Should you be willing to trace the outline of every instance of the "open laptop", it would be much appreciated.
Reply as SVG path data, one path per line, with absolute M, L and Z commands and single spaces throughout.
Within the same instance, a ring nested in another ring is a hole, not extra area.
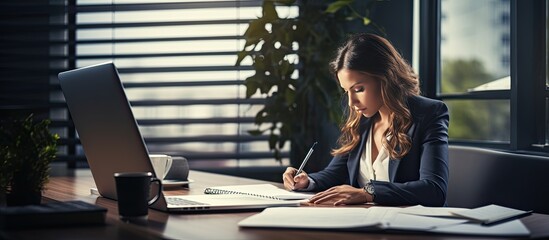
M 109 62 L 59 73 L 58 77 L 63 93 L 82 145 L 98 191 L 101 196 L 117 200 L 115 182 L 113 175 L 117 172 L 154 172 L 147 148 L 140 132 L 127 98 L 117 70 L 113 63 Z M 162 195 L 152 208 L 167 211 L 195 211 L 241 209 L 254 209 L 275 206 L 297 206 L 299 202 L 277 200 L 238 195 L 187 195 L 166 197 Z M 158 191 L 155 189 L 151 189 L 153 193 Z

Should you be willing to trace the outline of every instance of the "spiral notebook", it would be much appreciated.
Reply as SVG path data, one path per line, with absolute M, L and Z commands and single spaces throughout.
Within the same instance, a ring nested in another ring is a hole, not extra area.
M 311 198 L 315 193 L 299 192 L 294 192 L 285 190 L 271 184 L 253 184 L 251 185 L 242 185 L 220 186 L 206 188 L 204 192 L 206 194 L 236 194 L 253 196 L 281 200 L 303 200 Z

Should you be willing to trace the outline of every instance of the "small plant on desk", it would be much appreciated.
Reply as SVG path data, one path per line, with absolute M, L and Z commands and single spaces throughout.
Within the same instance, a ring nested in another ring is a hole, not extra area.
M 5 205 L 16 205 L 39 204 L 41 199 L 41 192 L 49 178 L 50 163 L 55 159 L 57 150 L 57 141 L 60 137 L 56 134 L 51 134 L 48 128 L 50 121 L 46 120 L 35 122 L 31 113 L 26 119 L 8 120 L 2 121 L 0 128 L 0 204 Z

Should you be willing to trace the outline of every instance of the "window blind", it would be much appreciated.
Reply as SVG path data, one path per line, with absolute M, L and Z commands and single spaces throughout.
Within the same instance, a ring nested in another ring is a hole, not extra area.
M 3 49 L 11 54 L 9 58 L 21 58 L 21 63 L 36 58 L 42 59 L 47 74 L 39 77 L 45 84 L 44 98 L 26 105 L 22 98 L 15 99 L 11 107 L 21 110 L 25 108 L 42 109 L 44 117 L 53 119 L 52 130 L 60 134 L 59 161 L 65 161 L 75 167 L 86 164 L 85 156 L 64 101 L 56 76 L 61 71 L 111 61 L 117 66 L 130 103 L 150 153 L 161 153 L 187 157 L 193 169 L 257 166 L 276 166 L 288 164 L 288 148 L 283 154 L 283 163 L 276 162 L 268 148 L 267 136 L 251 136 L 246 132 L 255 128 L 254 117 L 264 100 L 260 95 L 246 100 L 244 80 L 253 73 L 250 61 L 235 67 L 236 55 L 245 42 L 242 37 L 250 20 L 260 16 L 262 1 L 253 0 L 245 1 L 160 2 L 152 1 L 72 1 L 52 1 L 48 4 L 41 2 L 32 6 L 21 4 L 6 4 L 14 11 L 35 11 L 48 15 L 49 21 L 32 21 L 27 24 L 4 23 L 16 32 L 43 31 L 45 39 L 36 39 L 28 34 L 9 40 L 17 49 Z M 279 12 L 288 16 L 298 16 L 298 7 L 280 7 Z M 19 50 L 39 45 L 46 51 L 42 53 L 31 51 L 24 53 Z M 25 92 L 20 85 L 18 92 Z M 15 14 L 13 20 L 20 20 Z

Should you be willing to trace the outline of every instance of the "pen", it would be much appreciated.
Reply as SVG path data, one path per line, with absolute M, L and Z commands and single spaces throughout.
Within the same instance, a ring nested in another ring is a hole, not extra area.
M 304 167 L 305 166 L 307 162 L 314 150 L 315 145 L 319 142 L 315 142 L 310 149 L 307 154 L 299 168 L 295 175 L 296 176 L 302 172 Z

